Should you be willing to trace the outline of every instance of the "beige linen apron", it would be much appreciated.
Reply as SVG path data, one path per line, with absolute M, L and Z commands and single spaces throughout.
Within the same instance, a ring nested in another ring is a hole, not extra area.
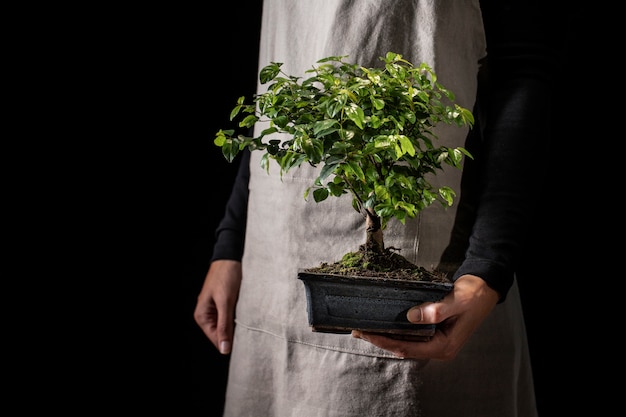
M 306 165 L 280 177 L 277 164 L 272 164 L 269 175 L 259 165 L 260 156 L 253 151 L 250 164 L 250 190 L 242 285 L 236 313 L 236 331 L 231 358 L 224 416 L 260 416 L 329 417 L 333 416 L 532 417 L 536 415 L 525 333 L 517 287 L 513 287 L 505 303 L 498 306 L 453 362 L 441 363 L 398 359 L 387 352 L 350 336 L 311 332 L 308 324 L 304 284 L 296 278 L 298 269 L 336 260 L 346 252 L 355 250 L 365 239 L 363 219 L 352 207 L 350 197 L 330 198 L 323 202 L 305 201 L 303 194 L 316 176 L 315 169 Z M 459 104 L 471 109 L 475 100 L 478 62 L 485 54 L 485 40 L 478 0 L 264 0 L 259 66 L 282 61 L 287 74 L 303 74 L 317 60 L 328 55 L 349 55 L 349 60 L 368 66 L 380 66 L 379 57 L 390 51 L 399 53 L 415 64 L 425 61 L 435 69 L 441 83 L 455 93 Z M 385 231 L 385 245 L 400 248 L 402 255 L 425 267 L 434 268 L 449 240 L 456 208 L 445 209 L 434 205 L 404 227 L 393 221 Z M 447 126 L 437 131 L 441 142 L 449 146 L 463 146 L 468 130 Z M 451 168 L 437 179 L 459 191 L 461 171 Z

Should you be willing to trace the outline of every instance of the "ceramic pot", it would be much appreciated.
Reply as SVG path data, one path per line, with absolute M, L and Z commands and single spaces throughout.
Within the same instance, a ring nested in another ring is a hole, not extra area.
M 427 340 L 435 334 L 436 324 L 412 324 L 406 318 L 406 313 L 411 307 L 427 302 L 439 301 L 452 290 L 453 284 L 449 282 L 412 281 L 348 276 L 300 271 L 297 278 L 304 282 L 306 294 L 308 319 L 312 330 L 318 332 L 349 333 L 354 329 L 383 334 L 392 337 L 413 340 Z

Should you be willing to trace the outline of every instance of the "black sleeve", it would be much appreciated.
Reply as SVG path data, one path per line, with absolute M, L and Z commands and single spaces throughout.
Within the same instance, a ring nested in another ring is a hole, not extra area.
M 227 203 L 224 216 L 218 225 L 215 232 L 216 241 L 211 259 L 211 261 L 220 259 L 241 260 L 243 255 L 247 215 L 248 193 L 250 151 L 246 149 L 243 151 L 238 170 L 232 190 Z
M 546 23 L 531 1 L 483 1 L 487 46 L 487 60 L 481 71 L 475 116 L 477 121 L 472 133 L 477 144 L 467 146 L 476 146 L 477 155 L 469 174 L 476 175 L 473 179 L 463 179 L 479 189 L 473 195 L 472 213 L 474 219 L 469 236 L 463 262 L 453 275 L 454 280 L 465 274 L 473 274 L 481 277 L 500 294 L 500 302 L 504 301 L 514 279 L 514 273 L 533 211 L 535 207 L 534 198 L 546 172 L 550 145 L 550 92 L 551 56 Z

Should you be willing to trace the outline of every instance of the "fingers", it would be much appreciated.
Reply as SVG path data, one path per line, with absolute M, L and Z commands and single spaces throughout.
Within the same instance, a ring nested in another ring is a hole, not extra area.
M 426 360 L 431 359 L 444 361 L 452 359 L 447 350 L 446 341 L 436 334 L 430 341 L 410 341 L 391 338 L 378 334 L 359 331 L 356 330 L 352 332 L 352 337 L 361 339 L 380 348 L 390 352 L 397 357 L 403 359 L 411 359 Z
M 219 349 L 219 343 L 216 331 L 217 317 L 217 310 L 214 308 L 209 299 L 201 297 L 200 296 L 194 312 L 194 318 L 196 323 L 215 347 Z
M 232 341 L 234 330 L 234 318 L 232 310 L 229 306 L 225 306 L 221 311 L 217 318 L 218 320 L 216 331 L 216 335 L 217 343 L 215 344 L 221 354 L 226 355 L 231 353 L 232 345 Z
M 241 279 L 241 263 L 237 261 L 219 260 L 212 263 L 206 277 L 200 293 L 194 314 L 196 322 L 220 353 L 225 355 L 231 353 L 234 330 L 234 315 Z

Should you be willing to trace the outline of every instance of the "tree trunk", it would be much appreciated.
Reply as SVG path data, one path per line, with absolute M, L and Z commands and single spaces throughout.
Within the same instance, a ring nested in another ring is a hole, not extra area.
M 381 219 L 374 212 L 369 209 L 365 210 L 366 214 L 366 247 L 368 250 L 372 250 L 378 253 L 382 253 L 384 250 L 384 245 L 383 234 L 381 226 Z

